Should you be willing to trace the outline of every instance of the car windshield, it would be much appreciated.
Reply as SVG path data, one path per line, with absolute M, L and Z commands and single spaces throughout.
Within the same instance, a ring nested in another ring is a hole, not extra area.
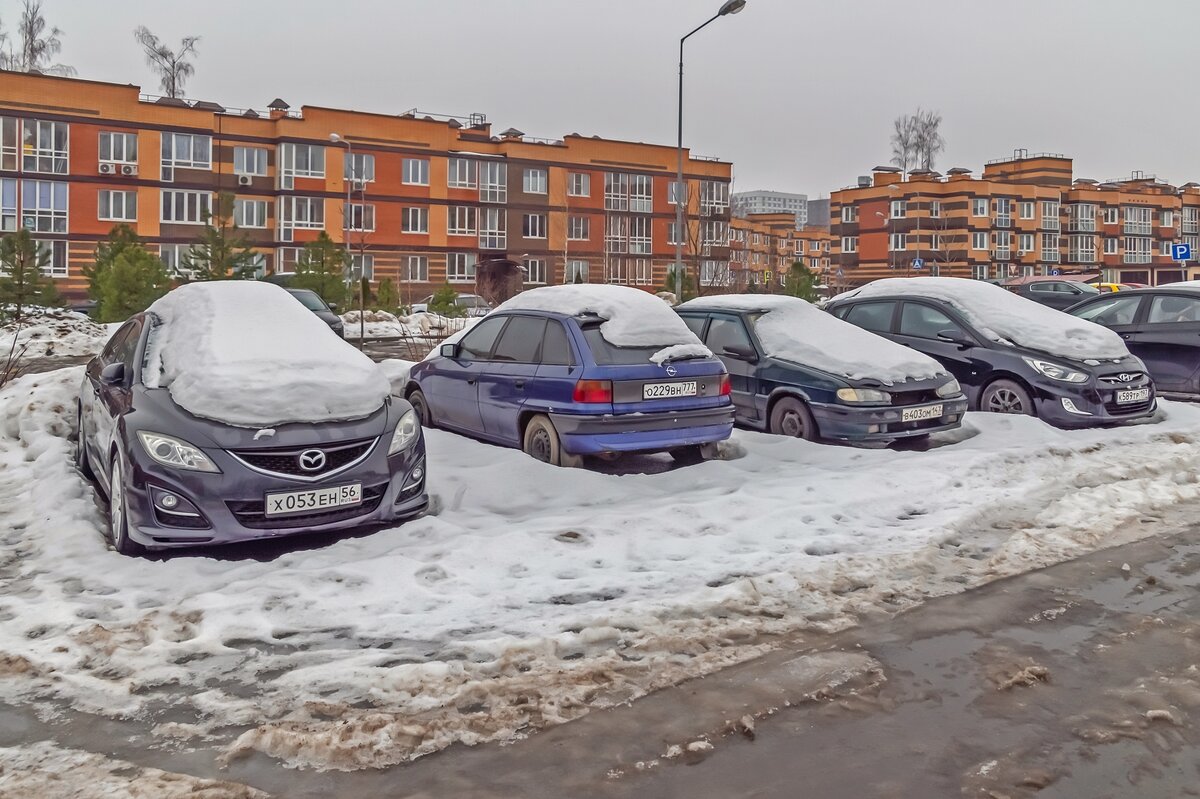
M 294 290 L 289 292 L 305 307 L 313 311 L 318 311 L 327 310 L 327 307 L 323 300 L 314 292 L 306 290 Z

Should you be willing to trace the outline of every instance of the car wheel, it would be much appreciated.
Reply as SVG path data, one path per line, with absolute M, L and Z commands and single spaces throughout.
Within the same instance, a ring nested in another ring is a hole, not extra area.
M 122 468 L 119 457 L 115 457 L 110 472 L 109 495 L 110 539 L 115 550 L 122 555 L 135 556 L 143 553 L 143 548 L 129 537 L 127 508 Z
M 818 437 L 818 432 L 814 421 L 810 412 L 803 402 L 793 397 L 784 397 L 777 401 L 773 407 L 770 416 L 770 432 L 811 441 Z
M 412 391 L 408 397 L 409 402 L 413 407 L 422 426 L 428 428 L 432 428 L 436 426 L 433 420 L 427 399 L 421 390 L 417 389 Z
M 80 413 L 77 418 L 77 438 L 74 456 L 74 460 L 76 468 L 87 480 L 91 481 L 95 479 L 95 473 L 91 466 L 86 447 L 86 434 L 82 414 Z
M 547 417 L 539 415 L 533 417 L 526 426 L 523 438 L 523 451 L 535 459 L 548 464 L 566 467 L 579 467 L 583 461 L 581 456 L 569 454 L 562 449 L 561 442 L 556 430 L 551 422 Z
M 980 400 L 980 409 L 987 412 L 1036 416 L 1032 400 L 1027 390 L 1019 384 L 1011 380 L 1001 379 L 989 384 L 982 393 Z

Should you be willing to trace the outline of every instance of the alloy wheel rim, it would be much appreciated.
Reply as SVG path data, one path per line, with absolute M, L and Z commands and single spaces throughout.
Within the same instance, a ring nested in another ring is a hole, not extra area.
M 110 514 L 114 544 L 119 542 L 124 534 L 124 509 L 123 490 L 120 478 L 119 468 L 114 469 L 113 477 L 110 483 Z
M 989 400 L 989 409 L 993 412 L 1001 413 L 1018 414 L 1023 413 L 1023 402 L 1014 392 L 1008 389 L 1000 389 L 993 392 Z

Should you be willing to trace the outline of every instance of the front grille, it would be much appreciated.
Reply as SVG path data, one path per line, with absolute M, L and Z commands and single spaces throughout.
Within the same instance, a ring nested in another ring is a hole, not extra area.
M 387 482 L 374 486 L 363 486 L 363 501 L 359 505 L 307 514 L 296 514 L 279 517 L 265 517 L 265 500 L 243 501 L 231 501 L 226 503 L 232 513 L 240 524 L 250 529 L 275 529 L 317 526 L 352 518 L 373 512 L 379 505 L 387 489 Z
M 926 403 L 935 402 L 942 398 L 937 397 L 936 388 L 931 388 L 926 390 L 893 392 L 891 394 L 891 403 L 892 407 L 917 405 Z
M 884 425 L 884 432 L 891 433 L 896 433 L 920 430 L 940 427 L 950 423 L 958 417 L 945 416 L 930 419 L 905 422 L 895 422 Z
M 363 459 L 371 450 L 377 438 L 339 444 L 275 449 L 245 450 L 230 450 L 231 454 L 246 465 L 259 471 L 274 475 L 311 480 L 325 477 L 337 472 Z M 300 464 L 300 454 L 316 450 L 325 455 L 325 463 L 322 468 L 312 471 L 303 469 Z
M 1137 413 L 1146 411 L 1150 408 L 1154 400 L 1152 396 L 1144 402 L 1136 403 L 1118 404 L 1115 399 L 1115 395 L 1106 399 L 1105 403 L 1105 407 L 1108 412 L 1113 415 L 1124 415 Z
M 1145 375 L 1140 372 L 1131 372 L 1101 376 L 1097 379 L 1103 384 L 1116 386 L 1135 385 L 1142 383 Z

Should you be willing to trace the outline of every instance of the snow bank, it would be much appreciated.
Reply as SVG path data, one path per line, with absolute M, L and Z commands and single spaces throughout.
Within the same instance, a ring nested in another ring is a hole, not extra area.
M 378 366 L 388 378 L 391 388 L 391 393 L 395 396 L 403 396 L 403 390 L 407 383 L 411 369 L 416 363 L 401 359 L 386 359 L 378 362 Z
M 798 298 L 766 295 L 723 295 L 692 300 L 680 307 L 719 308 L 741 311 L 767 311 L 755 324 L 755 330 L 762 345 L 769 355 L 807 365 L 851 379 L 873 379 L 888 385 L 913 380 L 922 380 L 945 374 L 944 368 L 934 359 L 843 321 Z
M 945 301 L 953 306 L 988 339 L 1004 344 L 1015 345 L 1066 358 L 1078 360 L 1117 360 L 1128 356 L 1129 352 L 1119 335 L 1100 325 L 1086 321 L 1019 296 L 999 286 L 976 280 L 961 278 L 920 277 L 881 279 L 844 294 L 839 297 L 885 297 L 911 293 Z
M 10 322 L 0 326 L 0 358 L 6 358 L 12 349 L 14 334 L 17 339 L 17 349 L 24 347 L 24 358 L 69 357 L 89 356 L 99 353 L 107 342 L 111 332 L 107 326 L 96 323 L 84 314 L 56 308 L 37 308 L 19 324 Z
M 615 285 L 585 284 L 550 286 L 524 291 L 499 306 L 496 311 L 532 310 L 551 311 L 573 316 L 592 313 L 606 320 L 600 327 L 601 336 L 616 347 L 663 347 L 650 359 L 658 364 L 670 358 L 693 357 L 708 357 L 712 354 L 663 300 L 652 294 L 633 288 Z
M 389 393 L 388 380 L 369 358 L 331 332 L 326 324 L 277 285 L 253 281 L 213 281 L 183 285 L 158 300 L 147 310 L 159 320 L 151 331 L 143 380 L 149 388 L 167 388 L 176 403 L 196 416 L 245 427 L 263 427 L 294 422 L 315 422 L 361 418 L 377 410 Z

